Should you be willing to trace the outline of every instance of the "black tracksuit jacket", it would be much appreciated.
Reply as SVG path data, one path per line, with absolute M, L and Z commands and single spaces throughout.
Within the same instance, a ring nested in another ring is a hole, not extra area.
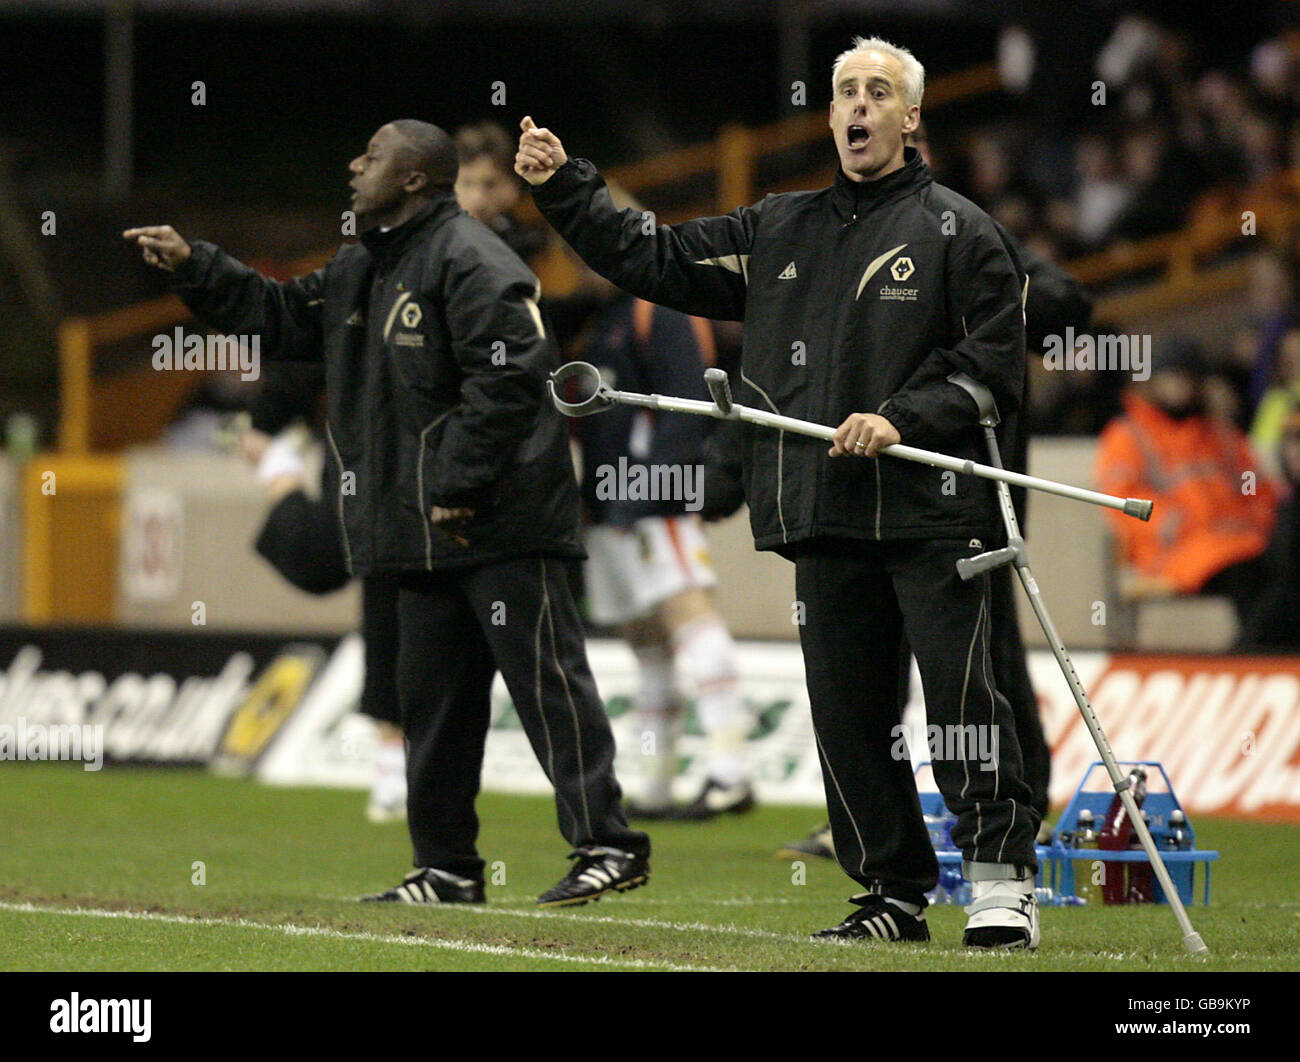
M 464 567 L 524 556 L 582 557 L 576 484 L 567 445 L 567 427 L 546 397 L 545 378 L 559 363 L 537 305 L 540 284 L 504 242 L 446 196 L 388 232 L 370 231 L 316 272 L 286 283 L 271 281 L 207 243 L 193 243 L 191 256 L 175 273 L 176 290 L 198 317 L 229 335 L 259 335 L 262 357 L 300 361 L 325 360 L 330 455 L 342 470 L 337 497 L 351 574 Z M 476 516 L 458 532 L 469 542 L 464 547 L 428 519 L 432 506 L 475 508 Z
M 1024 279 L 988 216 L 971 202 L 935 182 L 914 148 L 907 148 L 904 167 L 875 182 L 851 182 L 841 173 L 829 189 L 772 195 L 726 215 L 646 230 L 642 212 L 616 210 L 591 163 L 573 158 L 532 193 L 544 216 L 592 267 L 627 292 L 690 314 L 745 321 L 742 373 L 733 393 L 742 404 L 833 426 L 854 412 L 879 412 L 898 429 L 902 442 L 981 462 L 988 461 L 974 401 L 947 376 L 963 371 L 990 388 L 1004 419 L 998 434 L 1011 439 L 1025 378 Z M 897 459 L 828 458 L 826 442 L 748 425 L 743 428 L 745 489 L 756 547 L 794 555 L 800 542 L 816 539 L 998 538 L 1002 535 L 992 483 L 971 477 L 947 478 L 941 470 Z

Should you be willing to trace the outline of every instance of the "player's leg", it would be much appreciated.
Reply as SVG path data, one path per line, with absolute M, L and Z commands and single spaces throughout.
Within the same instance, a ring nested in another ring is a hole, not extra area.
M 926 702 L 928 751 L 935 779 L 947 807 L 957 818 L 951 837 L 964 856 L 964 872 L 975 888 L 965 942 L 977 946 L 1036 946 L 1038 927 L 1033 875 L 1037 868 L 1034 841 L 1040 820 L 1030 804 L 1011 707 L 994 682 L 990 645 L 990 596 L 988 575 L 964 583 L 956 573 L 955 561 L 983 549 L 977 541 L 921 540 L 888 544 L 885 551 L 910 644 L 918 662 Z M 924 828 L 917 822 L 918 834 L 924 838 Z
M 658 621 L 638 601 L 637 583 L 647 578 L 642 566 L 640 538 L 628 528 L 603 526 L 588 527 L 585 536 L 588 557 L 584 565 L 587 611 L 592 621 L 603 626 L 620 626 L 638 664 L 638 685 L 635 704 L 643 737 L 645 779 L 638 797 L 627 800 L 628 813 L 643 818 L 664 818 L 672 808 L 672 784 L 676 771 L 675 738 L 682 704 L 676 689 L 670 641 Z
M 483 753 L 490 716 L 490 688 L 496 669 L 489 645 L 480 630 L 476 615 L 454 578 L 443 574 L 412 572 L 399 575 L 396 606 L 398 623 L 397 686 L 403 729 L 407 737 L 408 825 L 413 843 L 416 872 L 396 888 L 372 898 L 410 902 L 461 902 L 483 900 L 483 862 L 476 849 L 478 821 L 473 805 L 479 789 Z
M 634 818 L 666 818 L 673 809 L 672 785 L 676 774 L 676 739 L 681 713 L 681 698 L 676 689 L 674 664 L 669 637 L 656 616 L 646 616 L 631 621 L 623 626 L 624 636 L 636 658 L 638 666 L 638 686 L 635 701 L 644 767 L 644 778 L 640 797 L 626 801 L 627 813 Z
M 457 575 L 505 680 L 522 725 L 545 772 L 555 788 L 559 829 L 575 850 L 576 863 L 567 877 L 538 901 L 545 904 L 581 903 L 610 891 L 623 891 L 645 882 L 649 875 L 649 837 L 628 827 L 621 803 L 622 793 L 614 773 L 615 741 L 588 663 L 583 629 L 566 570 L 573 562 L 541 558 L 526 558 L 482 566 Z
M 362 630 L 365 652 L 365 677 L 360 710 L 376 721 L 378 736 L 374 759 L 374 772 L 366 816 L 373 822 L 395 821 L 406 817 L 406 757 L 397 684 L 398 637 L 397 580 L 393 573 L 375 573 L 362 579 Z
M 708 743 L 707 777 L 695 799 L 677 814 L 687 819 L 707 819 L 724 812 L 744 812 L 755 804 L 745 742 L 753 722 L 741 695 L 735 644 L 708 591 L 717 583 L 702 522 L 692 514 L 652 517 L 638 521 L 634 530 L 641 543 L 636 588 L 640 607 L 651 609 L 670 638 L 674 662 L 694 691 L 697 717 Z
M 923 914 L 926 892 L 937 883 L 938 866 L 924 827 L 908 755 L 899 730 L 898 675 L 902 623 L 893 587 L 879 560 L 879 545 L 870 543 L 808 548 L 796 559 L 796 594 L 804 613 L 800 632 L 813 722 L 837 859 L 844 870 L 867 891 L 853 900 L 862 908 L 821 936 L 928 940 Z

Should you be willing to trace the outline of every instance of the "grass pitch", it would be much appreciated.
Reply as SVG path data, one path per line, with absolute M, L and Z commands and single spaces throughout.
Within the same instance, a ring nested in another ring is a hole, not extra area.
M 1198 844 L 1223 853 L 1213 870 L 1212 905 L 1188 910 L 1212 953 L 1206 960 L 1187 957 L 1168 907 L 1044 908 L 1042 948 L 1034 954 L 972 954 L 959 945 L 965 917 L 957 907 L 930 908 L 932 942 L 925 945 L 813 943 L 807 934 L 841 920 L 855 886 L 835 865 L 811 859 L 803 870 L 772 855 L 779 843 L 804 835 L 820 818 L 817 808 L 772 807 L 706 824 L 654 825 L 653 877 L 647 887 L 580 908 L 541 912 L 534 898 L 567 871 L 567 847 L 556 831 L 550 799 L 489 794 L 480 797 L 481 851 L 488 863 L 488 905 L 417 908 L 358 904 L 355 896 L 395 884 L 409 868 L 410 848 L 404 825 L 372 826 L 363 819 L 364 795 L 353 791 L 278 789 L 192 770 L 109 768 L 94 774 L 66 764 L 5 765 L 0 806 L 6 837 L 0 849 L 0 969 L 11 971 L 336 970 L 358 971 L 799 970 L 1300 970 L 1300 827 L 1196 818 Z

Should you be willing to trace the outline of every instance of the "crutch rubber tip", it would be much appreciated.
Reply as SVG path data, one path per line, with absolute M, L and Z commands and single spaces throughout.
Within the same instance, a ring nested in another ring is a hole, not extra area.
M 1208 954 L 1209 950 L 1203 941 L 1199 933 L 1193 932 L 1183 938 L 1184 945 L 1190 954 Z
M 1153 509 L 1153 500 L 1129 498 L 1125 500 L 1123 512 L 1128 515 L 1133 516 L 1144 521 L 1149 520 Z

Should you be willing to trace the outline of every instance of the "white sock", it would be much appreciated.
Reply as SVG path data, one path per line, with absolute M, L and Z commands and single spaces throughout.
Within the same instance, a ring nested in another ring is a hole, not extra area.
M 396 803 L 404 799 L 406 791 L 406 760 L 404 744 L 401 740 L 393 741 L 382 740 L 376 745 L 373 763 L 374 773 L 371 792 L 373 799 L 380 803 Z
M 741 697 L 734 642 L 724 622 L 717 615 L 708 615 L 692 621 L 672 633 L 676 657 L 695 689 L 697 712 L 702 727 L 709 739 L 708 775 L 722 786 L 734 786 L 746 780 L 750 774 L 744 742 L 753 723 Z
M 923 909 L 920 905 L 909 903 L 890 897 L 885 897 L 887 902 L 894 905 L 913 917 L 918 917 Z
M 672 660 L 664 646 L 642 646 L 634 649 L 639 669 L 639 684 L 635 704 L 639 714 L 641 730 L 640 737 L 645 764 L 646 784 L 642 799 L 647 805 L 660 806 L 670 804 L 672 795 L 672 781 L 676 771 L 675 742 L 675 717 L 679 701 L 674 689 Z

